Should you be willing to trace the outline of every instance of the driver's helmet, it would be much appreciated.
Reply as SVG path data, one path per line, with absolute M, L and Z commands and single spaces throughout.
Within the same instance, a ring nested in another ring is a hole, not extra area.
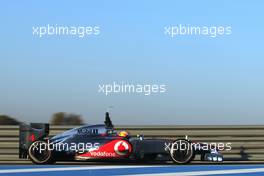
M 118 136 L 123 137 L 128 137 L 129 135 L 130 134 L 126 131 L 120 131 L 118 134 Z

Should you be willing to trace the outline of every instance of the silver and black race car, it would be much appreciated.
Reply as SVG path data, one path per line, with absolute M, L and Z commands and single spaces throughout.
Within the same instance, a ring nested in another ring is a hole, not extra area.
M 49 124 L 33 123 L 29 125 L 23 124 L 20 125 L 19 144 L 19 158 L 29 158 L 34 164 L 49 164 L 54 163 L 57 161 L 105 161 L 122 160 L 139 162 L 142 161 L 146 162 L 151 161 L 172 161 L 178 164 L 184 164 L 188 163 L 194 159 L 196 155 L 200 155 L 202 160 L 206 161 L 223 162 L 223 156 L 218 152 L 217 148 L 205 148 L 203 143 L 196 143 L 186 139 L 178 139 L 174 140 L 168 139 L 144 138 L 144 135 L 131 136 L 125 131 L 116 132 L 107 111 L 104 124 L 100 125 L 87 125 L 71 129 L 55 136 L 49 138 Z

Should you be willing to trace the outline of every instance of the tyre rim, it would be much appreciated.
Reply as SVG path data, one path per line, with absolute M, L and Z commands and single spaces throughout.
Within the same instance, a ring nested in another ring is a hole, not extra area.
M 193 154 L 192 146 L 191 145 L 188 141 L 184 140 L 179 140 L 175 142 L 174 142 L 172 146 L 171 151 L 170 151 L 172 159 L 176 162 L 179 163 L 184 163 L 188 162 L 191 158 Z M 183 147 L 184 145 L 184 149 Z
M 49 151 L 47 147 L 47 143 L 42 141 L 37 141 L 33 143 L 32 144 L 29 149 L 29 155 L 35 162 L 39 163 L 43 163 L 49 160 L 49 159 L 51 155 L 51 151 Z M 44 144 L 45 146 L 46 144 L 45 150 L 40 150 L 40 146 Z

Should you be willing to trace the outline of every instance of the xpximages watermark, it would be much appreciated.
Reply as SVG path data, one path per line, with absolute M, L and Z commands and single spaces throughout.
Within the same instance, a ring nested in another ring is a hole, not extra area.
M 40 153 L 47 150 L 50 151 L 74 151 L 79 153 L 83 153 L 90 150 L 95 150 L 99 149 L 100 145 L 99 143 L 89 143 L 91 142 L 85 143 L 80 142 L 78 143 L 73 142 L 71 143 L 65 143 L 63 142 L 55 143 L 48 141 L 46 142 L 37 142 L 33 143 L 32 148 L 33 151 L 37 151 Z
M 192 150 L 198 151 L 201 150 L 214 150 L 225 151 L 229 151 L 232 149 L 232 145 L 229 141 L 228 143 L 220 142 L 202 143 L 190 143 L 189 145 L 184 141 L 179 140 L 179 142 L 171 143 L 165 143 L 165 147 L 164 147 L 166 151 L 169 150 L 181 150 L 179 151 Z
M 33 151 L 37 151 L 41 153 L 48 150 L 49 151 L 72 151 L 80 153 L 84 153 L 89 151 L 92 152 L 99 149 L 101 145 L 101 144 L 97 142 L 95 143 L 89 143 L 91 142 L 85 143 L 81 143 L 83 142 L 77 143 L 74 142 L 70 143 L 63 143 L 65 142 L 54 143 L 49 141 L 45 142 L 38 141 L 34 143 L 33 142 L 32 149 Z M 164 143 L 164 150 L 166 151 L 177 150 L 181 151 L 192 150 L 198 151 L 203 150 L 207 151 L 209 150 L 228 151 L 232 150 L 231 143 L 225 143 L 221 142 L 215 143 L 217 142 L 207 143 L 191 143 L 187 144 L 186 141 L 177 140 L 179 141 L 172 143 Z M 97 154 L 91 153 L 92 155 L 96 155 Z M 120 142 L 116 143 L 119 144 Z
M 130 84 L 122 82 L 120 83 L 112 82 L 114 83 L 106 84 L 99 84 L 98 87 L 98 92 L 107 95 L 121 93 L 134 93 L 146 95 L 146 96 L 157 93 L 165 93 L 167 90 L 167 86 L 164 84 Z
M 58 24 L 52 25 L 48 24 L 44 26 L 33 26 L 32 29 L 32 35 L 34 36 L 41 37 L 39 38 L 46 36 L 75 36 L 79 38 L 82 38 L 94 35 L 95 36 L 99 35 L 101 31 L 99 26 L 75 26 L 57 25 Z
M 226 35 L 231 35 L 232 33 L 232 27 L 230 26 L 200 26 L 184 25 L 180 24 L 178 25 L 169 25 L 164 27 L 164 33 L 165 35 L 170 37 L 173 38 L 177 36 L 207 36 L 213 38 Z

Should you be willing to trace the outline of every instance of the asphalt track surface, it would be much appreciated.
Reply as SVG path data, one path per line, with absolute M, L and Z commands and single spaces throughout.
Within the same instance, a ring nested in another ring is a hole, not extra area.
M 92 165 L 86 164 L 88 165 L 10 165 L 0 165 L 0 175 L 15 176 L 59 176 L 76 176 L 88 176 L 93 175 L 97 176 L 106 175 L 137 175 L 158 176 L 173 175 L 182 176 L 205 175 L 232 175 L 237 176 L 242 175 L 255 175 L 257 176 L 264 175 L 264 164 L 256 165 L 225 165 L 221 164 L 213 165 L 163 165 L 165 164 L 159 165 L 125 165 L 127 164 L 121 165 L 122 164 L 116 165 Z

